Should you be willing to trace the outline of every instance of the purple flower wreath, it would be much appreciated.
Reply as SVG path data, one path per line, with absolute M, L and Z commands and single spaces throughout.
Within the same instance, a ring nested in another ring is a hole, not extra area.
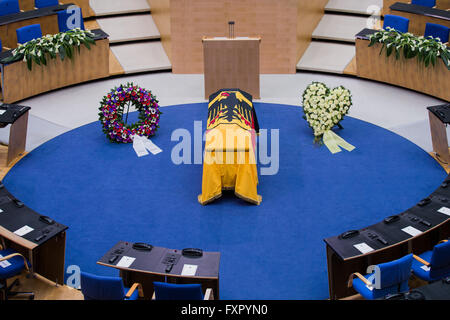
M 125 85 L 121 85 L 113 89 L 102 99 L 100 108 L 99 119 L 102 125 L 103 131 L 107 136 L 111 142 L 124 143 L 128 143 L 132 142 L 131 135 L 136 135 L 148 137 L 154 135 L 159 126 L 160 113 L 158 102 L 151 92 L 137 86 L 132 83 L 128 83 Z M 139 121 L 130 125 L 125 124 L 123 120 L 124 106 L 129 106 L 133 104 L 139 112 Z

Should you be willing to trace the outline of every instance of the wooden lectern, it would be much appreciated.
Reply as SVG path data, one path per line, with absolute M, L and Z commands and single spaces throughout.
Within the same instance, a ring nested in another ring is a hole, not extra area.
M 448 142 L 446 129 L 446 125 L 449 124 L 450 108 L 450 104 L 441 105 L 432 107 L 428 107 L 429 118 L 432 141 L 433 149 L 434 153 L 436 154 L 437 160 L 444 164 L 448 169 L 450 162 L 450 155 Z
M 260 51 L 259 49 L 261 38 L 238 37 L 234 38 L 219 37 L 209 38 L 202 38 L 204 54 L 205 99 L 208 99 L 211 94 L 221 89 L 228 88 L 237 88 L 245 91 L 252 95 L 253 98 L 260 99 Z

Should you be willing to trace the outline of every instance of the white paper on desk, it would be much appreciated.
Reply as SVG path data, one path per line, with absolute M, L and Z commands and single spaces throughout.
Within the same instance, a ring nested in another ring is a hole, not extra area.
M 0 115 L 3 115 L 6 111 L 7 110 L 0 110 Z
M 194 276 L 196 273 L 198 267 L 197 265 L 185 264 L 184 263 L 183 268 L 181 274 L 181 275 L 188 276 Z
M 133 148 L 135 151 L 138 157 L 140 157 L 148 155 L 150 153 L 148 153 L 142 140 L 137 137 L 139 136 L 134 136 L 133 143 Z
M 412 236 L 416 236 L 422 233 L 423 232 L 411 226 L 407 226 L 409 227 L 406 227 L 402 229 L 401 230 L 408 234 Z
M 29 233 L 34 230 L 34 229 L 26 225 L 21 228 L 15 231 L 14 234 L 18 235 L 19 236 L 23 236 Z
M 2 261 L 0 263 L 0 267 L 5 268 L 11 266 L 11 263 L 7 260 Z M 1 256 L 0 254 L 0 258 L 3 258 L 2 254 Z
M 439 212 L 446 215 L 450 216 L 450 209 L 446 207 L 443 207 L 437 211 Z
M 1 208 L 0 211 L 0 213 L 3 213 L 4 212 Z
M 357 249 L 362 253 L 364 254 L 370 252 L 374 250 L 373 248 L 372 248 L 364 242 L 362 243 L 361 243 L 353 245 L 356 249 Z
M 127 268 L 131 266 L 131 265 L 135 260 L 137 258 L 127 256 L 123 256 L 119 262 L 118 262 L 116 266 L 121 267 Z

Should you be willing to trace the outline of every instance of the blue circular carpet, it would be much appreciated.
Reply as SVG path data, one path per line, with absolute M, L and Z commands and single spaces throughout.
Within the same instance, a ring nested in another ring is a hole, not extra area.
M 61 135 L 35 149 L 13 167 L 4 180 L 5 185 L 14 195 L 39 213 L 47 215 L 68 226 L 66 257 L 66 267 L 77 264 L 84 271 L 106 275 L 117 275 L 117 270 L 97 265 L 96 261 L 119 240 L 150 243 L 157 246 L 172 248 L 198 247 L 208 251 L 221 251 L 220 280 L 221 299 L 328 299 L 328 281 L 324 238 L 339 234 L 349 229 L 358 229 L 375 223 L 387 216 L 402 212 L 433 192 L 446 176 L 445 172 L 432 157 L 411 142 L 387 130 L 353 118 L 347 118 L 342 122 L 344 129 L 335 132 L 357 148 L 351 152 L 344 151 L 333 156 L 325 146 L 314 146 L 312 132 L 303 118 L 301 107 L 260 103 L 255 104 L 261 128 L 280 130 L 279 169 L 277 175 L 261 176 L 258 192 L 264 198 L 260 206 L 251 205 L 237 198 L 231 193 L 206 206 L 201 206 L 197 201 L 197 195 L 201 193 L 202 164 L 176 165 L 171 162 L 171 150 L 179 141 L 171 141 L 171 133 L 179 127 L 194 133 L 194 120 L 203 121 L 204 130 L 207 114 L 207 103 L 199 103 L 162 108 L 160 128 L 151 140 L 162 149 L 162 153 L 138 158 L 130 144 L 122 145 L 110 143 L 102 132 L 99 122 L 92 123 Z

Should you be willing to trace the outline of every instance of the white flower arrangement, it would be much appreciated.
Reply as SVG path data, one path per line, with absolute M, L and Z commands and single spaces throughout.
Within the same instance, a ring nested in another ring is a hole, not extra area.
M 337 87 L 331 90 L 324 84 L 320 82 L 312 82 L 305 90 L 302 96 L 302 101 L 304 114 L 303 118 L 307 121 L 309 125 L 313 130 L 315 138 L 314 141 L 317 142 L 321 139 L 324 133 L 337 125 L 341 128 L 340 123 L 348 112 L 352 104 L 351 94 L 350 91 L 342 86 Z
M 54 35 L 46 35 L 40 38 L 32 40 L 20 45 L 12 51 L 12 56 L 3 60 L 4 63 L 20 60 L 26 62 L 29 70 L 32 70 L 32 61 L 39 65 L 46 65 L 48 56 L 52 59 L 56 59 L 58 54 L 63 61 L 67 57 L 72 60 L 74 47 L 80 49 L 80 47 L 83 43 L 89 50 L 91 44 L 95 45 L 94 34 L 88 30 L 83 30 L 79 28 L 75 28 L 66 32 L 62 32 Z
M 439 37 L 434 38 L 430 36 L 416 36 L 408 32 L 406 33 L 402 33 L 392 28 L 388 27 L 369 35 L 369 47 L 381 42 L 382 46 L 379 54 L 385 49 L 388 57 L 393 53 L 396 59 L 398 59 L 402 56 L 406 59 L 410 59 L 415 57 L 427 67 L 431 64 L 431 65 L 435 66 L 438 59 L 441 59 L 444 63 L 448 70 L 450 70 L 450 50 L 446 44 L 442 43 Z

